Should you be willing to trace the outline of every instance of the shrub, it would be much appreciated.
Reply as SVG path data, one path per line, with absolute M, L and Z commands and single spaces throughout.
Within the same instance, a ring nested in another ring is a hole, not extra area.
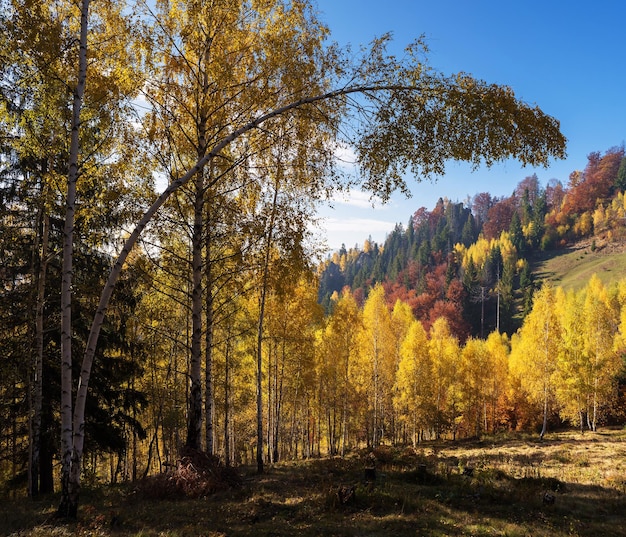
M 220 491 L 241 486 L 241 478 L 235 469 L 223 466 L 217 457 L 208 455 L 204 452 L 192 450 L 186 450 L 182 455 L 173 471 L 168 472 L 148 477 L 139 483 L 139 492 L 148 498 L 157 499 L 174 499 L 179 497 L 194 498 L 206 497 Z

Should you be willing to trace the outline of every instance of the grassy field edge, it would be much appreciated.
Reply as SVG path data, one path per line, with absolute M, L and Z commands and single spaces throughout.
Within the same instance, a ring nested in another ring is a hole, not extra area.
M 342 457 L 283 462 L 269 467 L 264 475 L 256 475 L 252 469 L 240 468 L 243 485 L 202 498 L 158 500 L 145 498 L 135 485 L 104 486 L 84 491 L 79 519 L 67 524 L 55 518 L 56 495 L 35 501 L 20 499 L 4 501 L 0 523 L 0 535 L 19 537 L 52 535 L 62 537 L 73 535 L 134 537 L 316 535 L 360 536 L 407 535 L 444 536 L 464 535 L 551 536 L 626 536 L 623 525 L 626 509 L 626 429 L 607 429 L 594 433 L 561 432 L 549 435 L 543 442 L 525 435 L 507 435 L 468 441 L 426 443 L 414 449 L 382 446 L 374 450 L 375 476 L 365 471 L 371 467 L 371 452 L 365 450 Z

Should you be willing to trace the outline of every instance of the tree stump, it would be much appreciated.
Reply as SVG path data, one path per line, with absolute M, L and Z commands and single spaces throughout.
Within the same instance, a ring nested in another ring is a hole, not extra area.
M 356 498 L 355 493 L 355 486 L 341 485 L 337 486 L 336 495 L 339 505 L 345 505 L 349 504 L 354 503 Z
M 416 470 L 416 474 L 417 482 L 420 483 L 425 483 L 427 480 L 429 476 L 428 475 L 427 465 L 422 463 L 423 464 L 418 464 Z
M 370 452 L 366 458 L 365 465 L 364 474 L 364 478 L 366 482 L 371 482 L 376 480 L 376 465 L 377 459 L 373 452 Z
M 364 477 L 365 481 L 375 481 L 376 479 L 376 468 L 374 467 L 366 467 L 364 470 Z

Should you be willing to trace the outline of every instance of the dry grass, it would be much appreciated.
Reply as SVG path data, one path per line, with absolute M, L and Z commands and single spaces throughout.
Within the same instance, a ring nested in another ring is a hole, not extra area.
M 609 242 L 599 237 L 595 239 L 582 241 L 562 250 L 554 250 L 539 254 L 533 265 L 533 271 L 538 279 L 550 281 L 553 285 L 562 287 L 566 290 L 572 289 L 577 290 L 585 286 L 593 274 L 596 274 L 605 285 L 609 285 L 624 278 L 626 267 L 626 240 Z
M 39 502 L 5 503 L 0 516 L 0 535 L 29 536 L 57 535 L 140 537 L 324 535 L 329 536 L 378 536 L 397 535 L 450 536 L 625 536 L 626 490 L 626 430 L 605 430 L 594 434 L 559 433 L 542 442 L 525 437 L 491 438 L 469 442 L 426 444 L 419 450 L 383 448 L 376 450 L 377 465 L 375 482 L 365 482 L 366 452 L 340 458 L 281 463 L 269 468 L 265 475 L 243 474 L 243 486 L 204 498 L 173 500 L 149 500 L 129 488 L 107 488 L 85 492 L 78 522 L 63 525 L 53 518 L 56 497 Z M 341 486 L 354 489 L 354 495 L 344 502 L 338 491 Z

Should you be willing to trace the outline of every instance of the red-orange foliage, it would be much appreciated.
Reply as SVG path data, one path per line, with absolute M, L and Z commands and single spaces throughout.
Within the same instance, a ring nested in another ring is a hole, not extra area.
M 526 192 L 528 194 L 528 199 L 531 205 L 535 204 L 538 198 L 540 193 L 539 180 L 536 174 L 531 175 L 533 176 L 528 176 L 524 179 L 518 183 L 515 192 L 516 198 L 522 199 Z
M 365 293 L 364 288 L 360 287 L 356 289 L 355 289 L 353 293 L 353 296 L 359 308 L 363 308 L 365 301 Z
M 430 330 L 430 328 L 435 321 L 440 318 L 444 318 L 447 320 L 451 333 L 457 337 L 462 344 L 469 335 L 470 329 L 463 317 L 463 312 L 461 304 L 445 300 L 437 300 L 430 310 L 428 318 L 423 322 L 425 330 Z
M 551 179 L 548 183 L 545 190 L 546 196 L 546 201 L 548 210 L 554 209 L 559 210 L 562 204 L 565 195 L 565 191 L 563 186 L 561 182 L 556 179 Z
M 611 196 L 621 161 L 624 156 L 624 148 L 612 148 L 603 156 L 598 152 L 589 153 L 587 166 L 582 174 L 571 174 L 569 188 L 562 212 L 579 215 L 585 212 L 594 210 L 598 201 L 603 201 Z
M 449 285 L 446 294 L 447 300 L 451 302 L 460 306 L 462 305 L 466 294 L 463 284 L 460 280 L 452 280 Z
M 444 203 L 442 198 L 439 198 L 435 207 L 429 214 L 429 222 L 431 233 L 435 229 L 438 223 L 444 216 L 445 212 L 445 208 Z
M 455 279 L 451 281 L 446 289 L 446 263 L 440 263 L 429 270 L 424 279 L 424 291 L 418 295 L 414 289 L 409 289 L 397 282 L 386 282 L 384 285 L 386 300 L 391 309 L 398 299 L 408 304 L 411 308 L 416 319 L 420 320 L 427 330 L 440 317 L 446 318 L 453 333 L 463 342 L 469 335 L 469 327 L 463 318 L 463 300 L 465 291 L 461 282 Z
M 511 197 L 503 199 L 499 201 L 489 209 L 486 221 L 483 227 L 483 233 L 486 239 L 490 240 L 499 237 L 502 231 L 508 231 L 510 227 L 511 221 L 516 208 L 517 201 L 515 197 L 511 195 Z
M 421 273 L 424 269 L 420 265 L 415 259 L 412 259 L 407 262 L 406 268 L 399 273 L 397 279 L 398 282 L 402 282 L 408 287 L 413 289 L 417 288 L 419 279 Z
M 414 289 L 410 289 L 398 282 L 385 282 L 382 284 L 385 291 L 385 298 L 388 306 L 391 311 L 398 300 L 408 304 L 412 309 L 416 297 L 416 293 Z
M 446 290 L 445 284 L 447 267 L 445 263 L 440 263 L 425 275 L 425 292 L 431 295 L 436 299 L 444 299 Z
M 415 318 L 423 322 L 427 322 L 430 316 L 430 312 L 434 306 L 436 301 L 445 299 L 445 279 L 446 265 L 442 263 L 432 268 L 426 275 L 424 279 L 425 287 L 424 291 L 414 298 L 412 307 Z
M 483 224 L 487 221 L 489 211 L 495 202 L 490 193 L 486 192 L 475 194 L 472 200 L 472 211 L 477 223 L 479 226 Z
M 430 310 L 432 309 L 437 298 L 428 293 L 421 293 L 415 297 L 412 308 L 415 318 L 420 321 L 424 322 L 428 319 Z
M 430 212 L 426 208 L 422 206 L 413 214 L 412 220 L 414 229 L 416 230 L 425 222 L 427 222 L 430 216 Z

